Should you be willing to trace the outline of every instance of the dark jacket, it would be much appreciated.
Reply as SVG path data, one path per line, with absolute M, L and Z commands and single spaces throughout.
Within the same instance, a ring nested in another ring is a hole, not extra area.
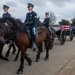
M 49 27 L 49 18 L 45 18 L 44 21 L 44 25 L 45 27 Z
M 26 15 L 26 18 L 25 23 L 28 23 L 26 24 L 28 28 L 36 27 L 37 23 L 36 25 L 37 21 L 37 13 L 33 11 L 30 13 L 29 11 Z
M 11 14 L 7 12 L 8 13 L 4 13 L 2 16 L 2 18 L 9 17 L 11 17 Z

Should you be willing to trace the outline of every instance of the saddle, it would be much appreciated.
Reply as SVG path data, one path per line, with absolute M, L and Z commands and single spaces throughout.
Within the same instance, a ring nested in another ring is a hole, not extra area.
M 38 34 L 39 34 L 43 31 L 41 29 L 37 28 L 36 27 L 35 33 L 36 31 L 35 37 L 36 41 L 38 38 Z M 27 29 L 27 33 L 30 40 L 31 40 L 31 33 L 29 29 Z

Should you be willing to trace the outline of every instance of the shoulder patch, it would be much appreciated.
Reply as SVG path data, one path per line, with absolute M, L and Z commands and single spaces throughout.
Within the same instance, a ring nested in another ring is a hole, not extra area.
M 37 18 L 37 16 L 34 17 Z

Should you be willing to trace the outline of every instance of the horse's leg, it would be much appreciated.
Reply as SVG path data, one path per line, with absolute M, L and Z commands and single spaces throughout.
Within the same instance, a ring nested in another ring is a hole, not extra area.
M 26 55 L 28 54 L 25 54 L 25 58 L 27 61 L 30 67 L 32 64 L 32 60 Z
M 42 49 L 42 43 L 38 48 L 38 52 L 36 56 L 36 61 L 37 63 L 40 59 L 40 55 L 43 50 Z
M 48 60 L 49 58 L 49 49 L 46 50 L 46 55 L 45 60 Z
M 36 49 L 33 49 L 34 52 Z
M 45 42 L 46 49 L 46 53 L 45 60 L 48 60 L 49 58 L 49 45 Z
M 15 61 L 17 61 L 19 56 L 20 50 L 18 48 L 18 52 L 14 60 Z
M 10 61 L 2 55 L 2 53 L 4 45 L 3 43 L 0 43 L 0 59 L 2 59 L 8 61 Z
M 24 65 L 24 61 L 25 55 L 24 50 L 21 51 L 21 54 L 20 63 L 21 61 L 20 65 L 19 70 L 18 68 L 17 74 L 21 74 L 23 71 Z
M 9 48 L 5 56 L 8 57 L 12 46 L 12 44 L 10 44 Z
M 2 53 L 4 45 L 3 43 L 0 43 L 0 56 L 2 56 Z
M 16 50 L 15 44 L 13 42 L 12 44 L 13 50 L 12 54 L 15 54 Z

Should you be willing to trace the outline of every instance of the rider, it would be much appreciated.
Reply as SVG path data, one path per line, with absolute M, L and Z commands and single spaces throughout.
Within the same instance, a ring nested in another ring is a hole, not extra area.
M 9 6 L 5 5 L 3 5 L 4 15 L 3 13 L 2 18 L 8 18 L 9 17 L 10 19 L 11 15 L 8 11 L 9 10 Z M 16 50 L 16 49 L 13 41 L 9 40 L 10 45 L 9 48 L 10 50 L 11 48 L 12 46 L 15 52 Z
M 2 18 L 9 17 L 11 17 L 11 14 L 7 11 L 9 10 L 9 6 L 5 5 L 3 5 L 4 15 L 3 13 Z
M 43 23 L 45 27 L 49 30 L 51 37 L 52 39 L 52 31 L 49 25 L 49 19 L 50 21 L 49 17 L 49 13 L 46 12 L 45 15 L 46 18 L 44 19 L 44 23 Z
M 36 35 L 35 28 L 37 26 L 36 22 L 37 23 L 36 21 L 37 17 L 37 13 L 33 11 L 34 5 L 30 3 L 29 2 L 27 7 L 29 12 L 26 14 L 26 19 L 24 23 L 25 23 L 27 27 L 30 31 L 32 39 L 31 38 L 32 42 L 32 48 L 35 49 L 36 47 L 36 37 L 35 39 Z

